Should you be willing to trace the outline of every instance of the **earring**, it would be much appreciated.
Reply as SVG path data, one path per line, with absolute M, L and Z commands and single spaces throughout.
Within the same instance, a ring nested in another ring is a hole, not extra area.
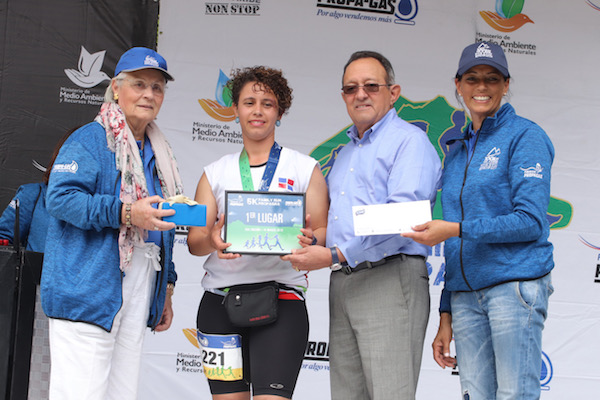
M 235 123 L 238 123 L 239 125 L 239 120 L 240 122 L 239 117 L 236 117 L 235 119 Z
M 277 120 L 275 124 L 278 128 L 281 124 L 281 121 L 279 120 Z
M 118 101 L 118 95 L 119 94 L 115 93 L 113 98 L 114 98 L 115 101 Z

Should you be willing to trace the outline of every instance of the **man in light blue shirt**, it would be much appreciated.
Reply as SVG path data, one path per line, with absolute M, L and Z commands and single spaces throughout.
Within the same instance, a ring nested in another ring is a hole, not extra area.
M 330 203 L 326 242 L 328 247 L 316 246 L 305 247 L 284 258 L 290 260 L 296 269 L 313 270 L 329 266 L 333 271 L 330 282 L 330 373 L 332 400 L 365 400 L 414 399 L 420 368 L 424 337 L 429 314 L 429 296 L 428 275 L 425 259 L 430 248 L 398 235 L 354 236 L 352 206 L 423 200 L 430 200 L 433 207 L 441 175 L 441 165 L 439 157 L 423 131 L 399 118 L 393 105 L 399 97 L 401 88 L 394 80 L 394 71 L 389 61 L 379 53 L 367 51 L 353 53 L 344 69 L 342 96 L 354 125 L 347 130 L 350 141 L 338 154 L 328 177 Z

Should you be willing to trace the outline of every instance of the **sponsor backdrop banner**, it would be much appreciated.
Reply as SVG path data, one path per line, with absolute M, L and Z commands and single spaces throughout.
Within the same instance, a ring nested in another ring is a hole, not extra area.
M 276 133 L 278 143 L 316 157 L 326 174 L 336 151 L 348 141 L 343 131 L 351 124 L 340 94 L 342 68 L 352 51 L 367 49 L 380 51 L 392 61 L 403 95 L 395 105 L 400 116 L 424 129 L 443 160 L 440 138 L 464 127 L 468 117 L 454 96 L 454 76 L 462 47 L 476 40 L 491 40 L 505 47 L 512 75 L 510 101 L 519 113 L 543 126 L 557 149 L 552 175 L 552 198 L 548 212 L 555 249 L 554 287 L 544 337 L 540 381 L 543 399 L 595 398 L 600 388 L 600 367 L 595 359 L 600 352 L 600 238 L 597 202 L 600 192 L 597 178 L 600 167 L 597 133 L 600 122 L 600 80 L 597 73 L 600 62 L 600 0 L 471 0 L 458 2 L 410 0 L 202 0 L 198 1 L 162 0 L 157 50 L 164 55 L 176 80 L 170 83 L 157 124 L 164 130 L 176 153 L 188 196 L 192 198 L 205 165 L 242 147 L 241 132 L 234 120 L 231 101 L 223 91 L 232 69 L 260 64 L 282 69 L 294 90 L 294 103 Z M 133 45 L 154 46 L 158 1 L 52 1 L 19 0 L 2 2 L 0 24 L 3 29 L 0 104 L 0 205 L 5 206 L 20 184 L 42 179 L 31 164 L 33 159 L 45 165 L 56 140 L 68 129 L 93 119 L 120 53 Z M 195 328 L 197 307 L 202 295 L 203 258 L 188 254 L 185 230 L 179 227 L 174 253 L 179 278 L 174 299 L 175 319 L 169 332 L 146 335 L 139 399 L 210 399 L 209 390 L 202 369 Z M 312 327 L 294 399 L 329 399 L 328 326 L 328 269 L 310 273 L 307 300 Z M 442 245 L 433 248 L 428 259 L 432 305 L 417 399 L 460 396 L 458 371 L 440 369 L 432 360 L 430 344 L 438 328 L 437 306 L 443 282 L 444 250 Z
M 540 375 L 543 399 L 593 398 L 600 389 L 600 369 L 595 356 L 600 353 L 598 334 L 600 330 L 600 241 L 598 207 L 598 127 L 600 123 L 600 80 L 597 76 L 600 63 L 600 0 L 577 0 L 564 3 L 556 0 L 486 0 L 457 2 L 409 0 L 361 1 L 333 0 L 205 0 L 192 3 L 181 0 L 162 0 L 157 48 L 166 57 L 176 80 L 170 84 L 158 121 L 175 150 L 188 194 L 192 198 L 204 166 L 225 154 L 240 150 L 242 142 L 239 126 L 235 124 L 230 99 L 222 92 L 233 68 L 262 65 L 283 69 L 294 91 L 293 105 L 276 132 L 277 142 L 316 157 L 327 174 L 331 155 L 348 140 L 343 131 L 351 123 L 340 94 L 342 69 L 352 51 L 370 49 L 382 52 L 392 61 L 403 94 L 395 106 L 402 117 L 424 129 L 443 159 L 440 138 L 462 128 L 468 119 L 454 95 L 454 76 L 461 50 L 473 41 L 488 40 L 502 45 L 507 54 L 512 78 L 510 98 L 518 113 L 542 125 L 556 146 L 556 157 L 552 173 L 552 199 L 548 214 L 552 224 L 551 239 L 555 246 L 554 294 L 551 298 L 543 345 L 544 357 Z M 169 397 L 207 399 L 211 398 L 202 369 L 195 329 L 197 307 L 201 297 L 202 259 L 188 254 L 184 232 L 180 232 L 175 251 L 179 279 L 174 297 L 175 319 L 172 328 L 165 334 L 148 334 L 144 354 L 140 399 Z M 328 326 L 328 271 L 310 272 L 307 300 L 310 317 L 310 336 L 294 399 L 329 399 Z M 458 371 L 442 370 L 432 359 L 430 346 L 438 326 L 438 306 L 444 273 L 443 245 L 434 247 L 428 260 L 432 305 L 417 398 L 429 399 L 460 396 Z
M 165 56 L 176 79 L 170 86 L 158 121 L 176 152 L 188 196 L 193 197 L 204 166 L 227 153 L 238 151 L 242 144 L 240 127 L 235 124 L 230 99 L 222 93 L 232 69 L 261 64 L 282 69 L 294 91 L 293 105 L 276 132 L 277 142 L 316 157 L 327 174 L 332 154 L 348 141 L 343 131 L 351 123 L 340 94 L 342 69 L 352 51 L 367 49 L 380 51 L 392 61 L 403 94 L 396 104 L 400 116 L 424 129 L 443 160 L 444 150 L 439 145 L 441 137 L 463 127 L 468 118 L 454 94 L 454 76 L 461 50 L 473 41 L 488 40 L 500 44 L 506 51 L 512 76 L 510 101 L 519 113 L 543 126 L 557 150 L 552 175 L 552 199 L 548 213 L 552 226 L 551 239 L 555 247 L 554 287 L 544 337 L 540 381 L 543 399 L 593 398 L 600 389 L 600 370 L 595 355 L 600 354 L 600 238 L 597 199 L 600 194 L 597 128 L 600 124 L 600 80 L 597 76 L 600 63 L 600 0 L 578 0 L 567 2 L 552 0 L 487 0 L 454 2 L 409 0 L 361 1 L 327 0 L 205 0 L 192 3 L 181 0 L 162 0 L 157 48 Z M 202 295 L 203 258 L 191 256 L 187 250 L 185 233 L 179 232 L 175 253 L 179 278 L 174 298 L 175 318 L 172 328 L 165 334 L 148 334 L 144 354 L 140 399 L 168 397 L 210 399 L 210 393 L 202 369 L 195 328 L 197 306 Z M 294 399 L 329 399 L 328 326 L 328 271 L 310 272 L 307 300 L 311 322 L 309 340 Z M 437 331 L 439 299 L 444 273 L 443 244 L 433 248 L 428 259 L 432 305 L 417 398 L 429 399 L 460 396 L 458 371 L 440 369 L 432 358 L 430 345 Z

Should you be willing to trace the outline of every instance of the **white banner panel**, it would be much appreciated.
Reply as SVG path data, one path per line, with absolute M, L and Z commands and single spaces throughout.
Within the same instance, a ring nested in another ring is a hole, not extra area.
M 365 49 L 380 51 L 392 61 L 403 95 L 396 105 L 400 116 L 424 129 L 443 159 L 439 138 L 465 125 L 466 117 L 454 95 L 454 75 L 462 48 L 475 40 L 492 40 L 505 47 L 512 77 L 510 100 L 519 114 L 536 122 L 546 130 L 556 148 L 549 213 L 556 266 L 553 275 L 555 292 L 551 299 L 543 346 L 544 358 L 540 379 L 543 399 L 596 398 L 600 388 L 600 365 L 595 361 L 600 351 L 600 242 L 598 200 L 600 196 L 599 173 L 600 80 L 597 73 L 600 62 L 600 0 L 534 0 L 516 1 L 476 0 L 456 2 L 429 0 L 346 1 L 342 0 L 162 0 L 157 50 L 164 55 L 176 80 L 170 84 L 158 121 L 176 152 L 188 196 L 192 198 L 204 166 L 225 154 L 241 150 L 241 135 L 222 90 L 232 69 L 261 64 L 282 69 L 294 91 L 294 103 L 276 133 L 278 142 L 317 158 L 325 171 L 333 150 L 348 141 L 341 132 L 351 123 L 340 95 L 342 68 L 352 52 Z M 179 234 L 174 254 L 179 277 L 174 298 L 175 320 L 168 333 L 147 334 L 139 399 L 211 399 L 200 365 L 200 355 L 195 337 L 196 313 L 201 296 L 202 258 L 189 255 L 184 236 Z M 311 273 L 307 300 L 310 318 L 310 336 L 294 399 L 329 399 L 328 356 L 328 270 Z M 461 395 L 457 371 L 441 370 L 432 359 L 430 346 L 438 326 L 437 310 L 444 272 L 443 246 L 435 246 L 428 260 L 432 305 L 417 399 L 457 398 Z M 508 1 L 514 8 L 501 8 Z

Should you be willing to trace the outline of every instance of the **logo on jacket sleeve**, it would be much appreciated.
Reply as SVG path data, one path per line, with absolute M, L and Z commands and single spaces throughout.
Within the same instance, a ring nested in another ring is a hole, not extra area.
M 535 163 L 537 164 L 533 167 L 523 168 L 521 166 L 520 170 L 524 171 L 524 178 L 529 178 L 531 177 L 540 179 L 544 178 L 542 173 L 543 169 L 539 163 Z
M 78 164 L 73 160 L 71 163 L 67 164 L 54 164 L 52 171 L 53 172 L 65 172 L 76 173 L 78 169 Z
M 501 150 L 499 148 L 495 147 L 486 155 L 486 156 L 482 164 L 480 165 L 479 170 L 491 170 L 496 169 L 498 165 L 499 155 L 501 154 Z

